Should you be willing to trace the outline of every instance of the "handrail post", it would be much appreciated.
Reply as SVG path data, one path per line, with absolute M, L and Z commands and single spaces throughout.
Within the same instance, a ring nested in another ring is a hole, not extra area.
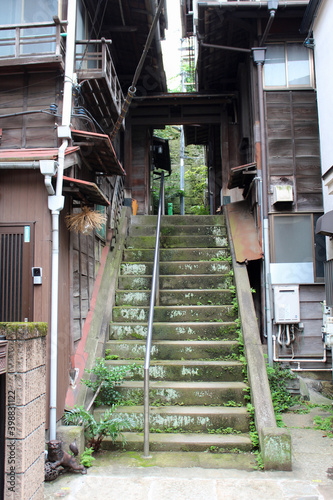
M 150 458 L 149 451 L 149 373 L 151 350 L 155 300 L 158 305 L 159 299 L 159 249 L 160 231 L 162 211 L 162 205 L 164 205 L 164 172 L 162 172 L 161 177 L 160 191 L 158 212 L 157 221 L 156 235 L 153 270 L 149 313 L 147 334 L 146 349 L 144 367 L 144 445 L 143 458 Z

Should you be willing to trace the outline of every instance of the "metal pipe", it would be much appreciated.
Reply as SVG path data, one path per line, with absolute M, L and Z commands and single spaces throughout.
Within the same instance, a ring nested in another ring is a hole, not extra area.
M 213 48 L 224 50 L 248 53 L 248 54 L 252 52 L 251 49 L 242 48 L 227 46 L 211 44 L 206 43 L 202 42 L 199 42 L 202 47 Z
M 270 28 L 274 20 L 275 16 L 276 10 L 272 9 L 271 11 L 270 9 L 270 16 L 268 21 L 263 35 L 259 43 L 260 48 L 264 44 L 269 33 Z
M 243 8 L 247 8 L 249 7 L 259 9 L 263 8 L 267 8 L 269 0 L 259 0 L 261 1 L 249 0 L 232 1 L 228 0 L 226 3 L 224 0 L 211 0 L 207 1 L 199 0 L 197 3 L 198 6 L 203 7 L 217 7 L 225 9 Z M 279 0 L 279 8 L 300 7 L 305 7 L 309 4 L 309 0 Z
M 149 372 L 151 351 L 154 310 L 156 294 L 156 290 L 160 287 L 157 282 L 159 279 L 159 255 L 160 233 L 162 211 L 162 207 L 164 203 L 164 172 L 162 172 L 161 177 L 160 191 L 158 212 L 157 221 L 156 235 L 152 281 L 148 324 L 144 370 L 144 447 L 143 458 L 150 458 L 149 451 Z
M 56 439 L 57 397 L 58 329 L 58 308 L 59 280 L 59 217 L 64 205 L 64 197 L 62 193 L 65 151 L 68 145 L 68 138 L 63 138 L 58 155 L 58 169 L 57 174 L 56 195 L 48 197 L 48 205 L 52 215 L 52 265 L 51 298 L 51 335 L 50 370 L 50 415 L 49 436 L 50 440 Z M 69 0 L 68 3 L 67 15 L 68 25 L 66 41 L 66 53 L 64 85 L 62 116 L 62 126 L 70 128 L 72 109 L 72 90 L 74 71 L 75 50 L 76 0 Z
M 324 351 L 323 358 L 320 359 L 316 358 L 309 359 L 309 358 L 305 359 L 295 358 L 281 358 L 276 355 L 276 337 L 274 334 L 272 338 L 273 340 L 273 358 L 274 362 L 281 362 L 308 363 L 312 363 L 316 362 L 321 363 L 326 363 L 327 359 L 327 349 L 325 343 L 324 346 Z
M 258 82 L 259 117 L 260 125 L 261 158 L 261 170 L 262 192 L 262 223 L 264 259 L 264 284 L 266 308 L 266 329 L 267 337 L 268 359 L 270 365 L 273 365 L 272 340 L 272 322 L 271 311 L 270 288 L 270 267 L 269 244 L 269 230 L 268 211 L 267 188 L 267 160 L 266 151 L 265 120 L 263 82 L 262 67 L 263 69 L 264 58 L 256 61 L 257 66 Z M 252 49 L 255 50 L 264 50 L 262 49 Z
M 110 135 L 110 139 L 113 140 L 117 133 L 127 113 L 130 106 L 132 100 L 136 92 L 136 85 L 138 80 L 145 60 L 153 38 L 162 8 L 165 0 L 160 0 L 160 2 L 157 9 L 151 26 L 148 35 L 144 49 L 142 53 L 134 75 L 131 86 L 129 87 L 127 95 L 122 111 L 117 120 Z
M 17 161 L 18 162 L 9 161 L 11 162 L 0 162 L 0 169 L 39 169 L 40 167 L 39 161 L 32 161 L 28 162 L 28 161 L 21 162 Z

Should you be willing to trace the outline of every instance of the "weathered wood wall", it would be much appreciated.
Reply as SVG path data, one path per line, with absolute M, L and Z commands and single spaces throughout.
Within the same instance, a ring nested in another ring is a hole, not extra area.
M 316 95 L 314 91 L 286 91 L 282 92 L 265 92 L 267 151 L 267 160 L 270 185 L 285 183 L 293 185 L 294 203 L 290 208 L 291 212 L 304 211 L 315 211 L 322 210 L 323 203 L 322 198 L 321 172 Z M 276 211 L 275 207 L 270 203 L 270 211 Z
M 48 111 L 52 103 L 59 105 L 60 101 L 60 85 L 61 81 L 59 73 L 54 72 L 46 72 L 41 73 L 24 73 L 7 75 L 3 75 L 0 79 L 0 128 L 2 128 L 2 133 L 1 148 L 9 149 L 20 148 L 32 148 L 57 147 L 57 137 L 55 124 L 59 122 L 59 117 L 44 113 L 38 113 L 22 115 L 14 115 L 23 111 L 37 111 L 39 110 Z M 3 119 L 1 115 L 13 115 Z
M 46 322 L 50 325 L 51 268 L 51 253 L 52 249 L 51 230 L 51 216 L 48 208 L 47 193 L 44 184 L 44 179 L 38 170 L 14 170 L 0 171 L 0 223 L 20 223 L 24 224 L 31 223 L 34 227 L 34 249 L 33 266 L 42 267 L 42 285 L 33 285 L 32 280 L 31 268 L 29 269 L 30 279 L 30 288 L 33 298 L 33 316 L 28 320 L 38 322 Z M 70 366 L 70 311 L 69 234 L 64 221 L 64 214 L 68 208 L 67 204 L 60 219 L 60 233 L 59 302 L 58 347 L 58 397 L 59 419 L 61 415 L 68 385 L 68 373 Z M 47 342 L 48 360 L 50 351 L 50 336 L 48 331 Z
M 138 214 L 149 214 L 149 202 L 150 180 L 149 145 L 148 129 L 143 126 L 141 127 L 132 127 L 132 159 L 131 178 L 132 198 L 136 199 L 138 203 Z

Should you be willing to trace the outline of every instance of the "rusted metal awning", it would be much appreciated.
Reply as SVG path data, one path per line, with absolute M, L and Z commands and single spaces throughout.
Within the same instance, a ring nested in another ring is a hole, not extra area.
M 258 231 L 255 225 L 255 222 L 249 210 L 248 203 L 245 200 L 225 205 L 222 210 L 227 211 L 230 227 L 237 262 L 242 263 L 247 261 L 263 259 L 263 252 L 258 237 Z
M 256 162 L 251 163 L 235 167 L 230 170 L 228 182 L 228 189 L 239 188 L 247 188 L 250 184 L 253 179 L 256 175 L 257 171 L 257 166 Z
M 88 205 L 92 205 L 97 204 L 107 206 L 111 205 L 106 197 L 98 187 L 95 183 L 68 177 L 64 175 L 63 180 L 64 187 L 63 192 L 71 195 L 75 199 L 83 202 Z
M 90 168 L 99 173 L 106 175 L 126 175 L 125 171 L 118 159 L 110 139 L 108 135 L 76 130 L 72 130 L 72 135 L 75 145 L 80 147 L 80 151 L 83 162 Z

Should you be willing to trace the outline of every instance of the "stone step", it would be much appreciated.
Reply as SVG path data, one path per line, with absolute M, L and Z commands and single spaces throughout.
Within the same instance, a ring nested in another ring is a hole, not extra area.
M 226 428 L 230 428 L 230 434 L 235 434 L 249 432 L 250 415 L 245 407 L 234 407 L 184 406 L 164 406 L 156 407 L 152 406 L 149 410 L 149 423 L 151 431 L 182 432 L 201 432 L 214 431 L 214 433 L 222 433 Z M 118 406 L 113 414 L 129 418 L 133 423 L 131 427 L 133 431 L 142 431 L 144 424 L 143 419 L 144 417 L 143 406 Z M 94 417 L 98 420 L 105 411 L 106 407 L 98 407 L 94 412 Z
M 182 289 L 186 290 L 195 289 L 214 289 L 212 290 L 228 289 L 233 283 L 233 279 L 229 274 L 211 275 L 199 274 L 201 275 L 178 275 L 172 276 L 164 275 L 160 275 L 159 283 L 161 290 L 170 289 L 175 289 L 177 290 Z M 126 290 L 151 290 L 151 276 L 120 276 L 118 278 L 118 288 Z
M 227 468 L 243 468 L 235 466 L 239 457 L 246 458 L 246 463 L 252 464 L 251 469 L 252 471 L 254 466 L 251 457 L 244 457 L 243 453 L 239 455 L 239 451 L 244 452 L 250 452 L 252 449 L 252 443 L 248 434 L 235 434 L 229 435 L 211 434 L 205 433 L 201 434 L 195 433 L 150 433 L 150 446 L 149 448 L 151 452 L 172 452 L 172 459 L 180 461 L 177 454 L 185 451 L 185 456 L 191 452 L 198 452 L 209 459 L 209 467 L 216 468 L 216 459 L 222 458 L 223 451 L 228 458 L 234 452 L 236 456 L 232 456 L 232 460 L 228 462 Z M 123 434 L 126 440 L 125 450 L 132 451 L 143 452 L 143 432 L 137 433 L 124 432 Z M 102 449 L 107 450 L 113 450 L 118 447 L 122 449 L 122 443 L 120 437 L 115 446 L 110 438 L 108 437 L 102 441 Z M 196 457 L 198 466 L 202 467 L 203 458 Z M 193 467 L 193 457 L 188 466 Z M 218 468 L 221 468 L 221 460 L 219 460 Z M 213 453 L 204 453 L 209 451 Z
M 166 405 L 191 405 L 219 405 L 237 406 L 246 404 L 244 399 L 248 386 L 243 382 L 183 382 L 161 381 L 151 381 L 149 385 L 149 400 L 151 406 Z M 126 401 L 132 401 L 138 405 L 143 405 L 143 381 L 124 381 L 117 389 L 120 393 L 126 406 Z
M 178 360 L 183 359 L 187 360 L 204 359 L 226 359 L 231 356 L 236 356 L 239 354 L 238 341 L 159 341 L 153 340 L 151 348 L 151 359 L 159 360 Z M 146 342 L 137 340 L 116 340 L 112 341 L 108 341 L 106 345 L 106 349 L 110 349 L 110 354 L 118 356 L 122 359 L 144 359 L 146 350 Z
M 160 275 L 186 275 L 209 274 L 222 274 L 230 272 L 230 265 L 227 261 L 211 262 L 179 261 L 177 262 L 160 262 Z M 135 276 L 142 275 L 152 275 L 153 271 L 153 262 L 123 262 L 120 267 L 120 271 L 121 275 L 131 275 Z
M 161 224 L 160 234 L 165 236 L 190 235 L 203 235 L 222 236 L 226 236 L 226 226 L 198 225 L 175 225 L 167 225 Z M 129 229 L 129 236 L 149 236 L 156 235 L 156 226 L 150 225 L 131 225 Z
M 161 290 L 159 296 L 159 304 L 162 306 L 175 306 L 184 303 L 188 305 L 218 305 L 231 304 L 233 299 L 234 295 L 230 290 L 178 290 Z M 116 305 L 128 305 L 137 306 L 141 305 L 146 306 L 150 304 L 151 291 L 138 291 L 116 290 Z
M 199 236 L 195 235 L 183 236 L 167 236 L 161 235 L 160 240 L 160 248 L 224 248 L 228 247 L 228 241 L 226 236 Z M 126 248 L 131 249 L 140 248 L 138 249 L 147 248 L 155 248 L 155 236 L 129 236 L 126 241 Z
M 217 323 L 209 322 L 191 322 L 183 323 L 179 322 L 169 323 L 154 322 L 153 327 L 153 340 L 198 340 L 202 339 L 235 340 L 238 338 L 237 326 L 236 322 L 230 322 Z M 141 340 L 147 338 L 147 324 L 135 322 L 131 323 L 125 323 L 121 322 L 117 323 L 110 323 L 109 336 L 110 340 L 114 340 L 137 339 Z
M 232 321 L 236 319 L 237 313 L 232 305 L 225 305 L 215 306 L 175 306 L 171 307 L 165 306 L 158 306 L 154 308 L 154 320 L 158 322 L 175 322 L 212 321 L 218 322 L 225 321 Z M 149 311 L 149 307 L 115 306 L 113 308 L 113 321 L 130 322 L 144 322 L 148 321 Z
M 228 248 L 184 248 L 160 249 L 160 250 L 160 262 L 189 261 L 209 261 L 212 259 L 226 259 L 231 255 Z M 154 249 L 144 248 L 142 249 L 139 248 L 135 249 L 124 249 L 124 262 L 152 262 L 154 258 Z
M 225 225 L 225 220 L 224 216 L 220 215 L 212 215 L 214 216 L 206 215 L 189 215 L 183 216 L 177 215 L 169 216 L 163 215 L 161 219 L 161 225 L 212 225 L 216 226 L 221 225 Z M 131 225 L 152 225 L 156 227 L 157 223 L 157 215 L 147 215 L 145 216 L 139 215 L 131 217 Z
M 237 361 L 229 361 L 173 360 L 152 360 L 150 366 L 149 374 L 151 380 L 189 381 L 232 381 L 236 382 L 243 381 L 243 366 L 241 362 Z M 132 371 L 128 374 L 127 379 L 136 380 L 143 380 L 143 372 L 144 360 L 135 360 Z M 109 360 L 105 362 L 107 366 L 133 365 L 133 360 Z

